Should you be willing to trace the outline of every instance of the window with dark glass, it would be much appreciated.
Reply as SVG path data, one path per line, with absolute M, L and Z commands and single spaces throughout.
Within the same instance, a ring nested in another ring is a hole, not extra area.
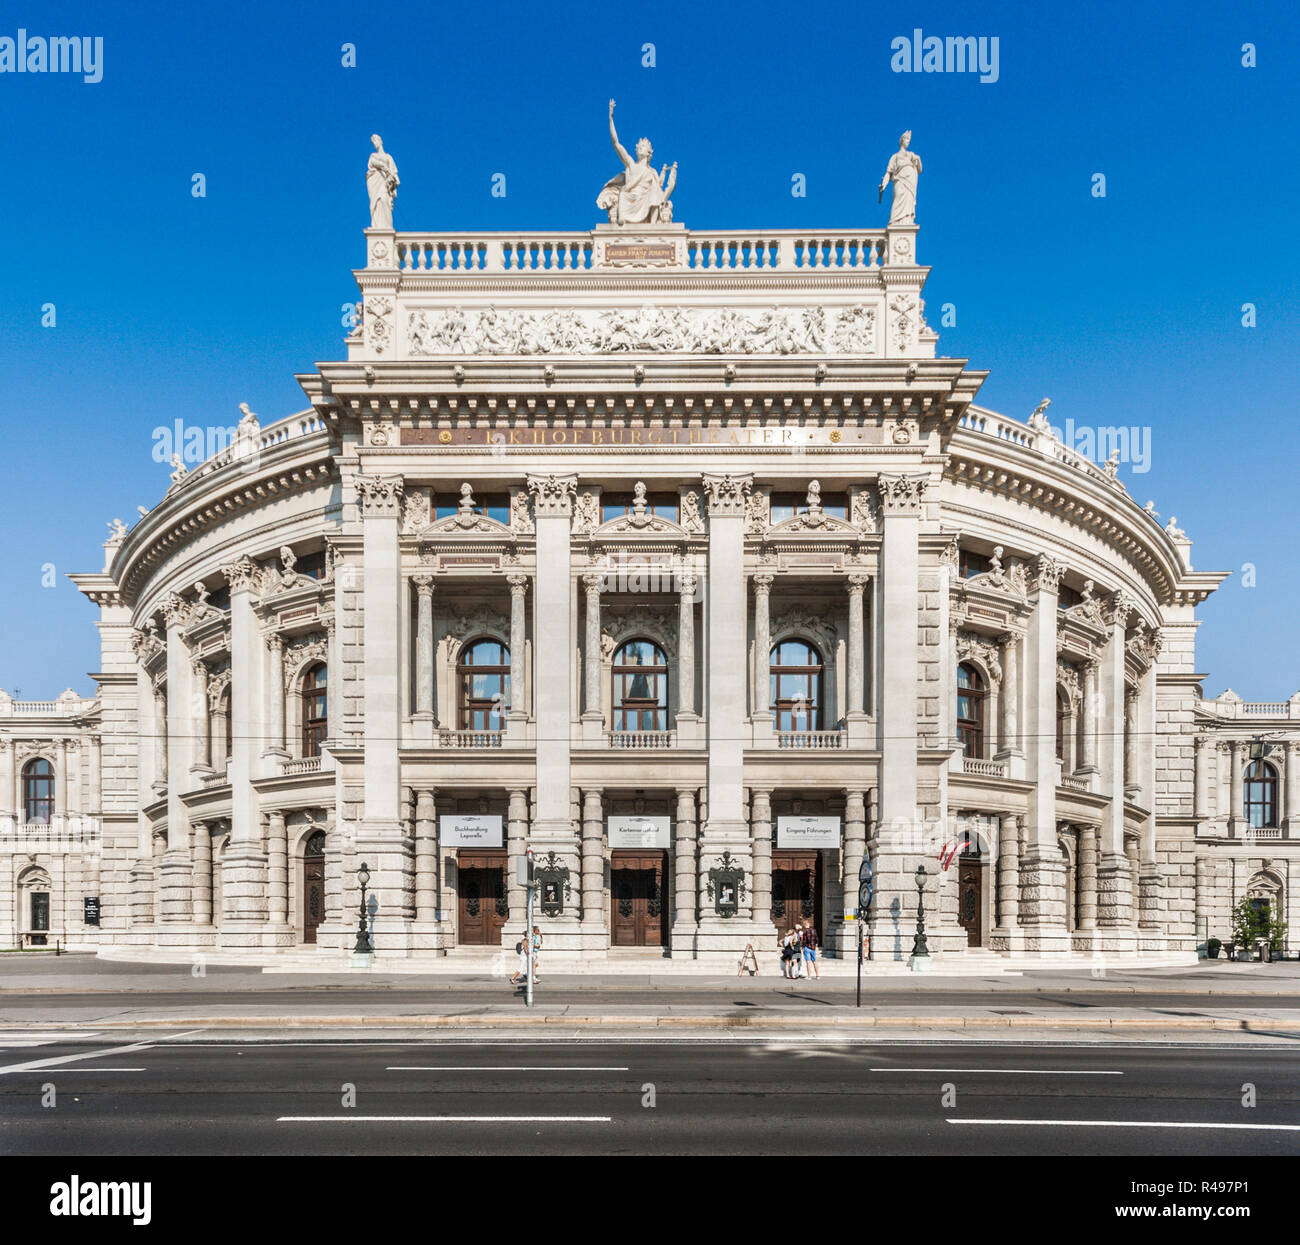
M 482 639 L 466 646 L 462 651 L 458 664 L 459 726 L 463 730 L 500 731 L 504 729 L 504 715 L 509 703 L 510 691 L 510 653 L 506 646 L 493 639 Z
M 1056 757 L 1064 762 L 1066 755 L 1065 746 L 1071 709 L 1069 697 L 1062 689 L 1058 688 L 1057 693 L 1056 722 Z
M 54 769 L 50 762 L 42 758 L 37 758 L 25 763 L 21 773 L 24 821 L 29 824 L 49 824 L 54 812 Z
M 668 669 L 665 655 L 659 647 L 645 639 L 625 642 L 615 653 L 612 666 L 614 727 L 615 731 L 662 731 L 668 729 Z
M 675 493 L 669 492 L 647 493 L 645 500 L 645 513 L 655 515 L 677 523 L 679 516 L 679 496 Z M 605 522 L 634 512 L 634 494 L 601 494 L 601 521 Z
M 505 493 L 488 493 L 482 495 L 474 494 L 473 499 L 472 512 L 492 519 L 508 526 L 510 522 L 509 494 Z M 448 494 L 441 494 L 433 511 L 435 520 L 443 519 L 460 514 L 459 496 Z
M 984 724 L 986 693 L 986 684 L 981 674 L 972 666 L 964 663 L 958 666 L 957 679 L 957 730 L 963 756 L 979 759 L 984 758 Z
M 328 734 L 327 667 L 322 663 L 317 663 L 307 670 L 303 677 L 302 686 L 302 755 L 309 758 L 321 756 L 322 745 Z
M 980 574 L 987 572 L 991 569 L 991 561 L 988 556 L 963 548 L 959 552 L 959 576 L 964 579 L 968 579 Z
M 294 570 L 313 579 L 320 580 L 324 578 L 326 571 L 326 558 L 324 549 L 298 555 Z
M 770 701 L 775 717 L 776 731 L 813 731 L 821 729 L 823 664 L 818 650 L 802 640 L 788 639 L 772 647 L 769 668 Z
M 1277 776 L 1273 768 L 1264 761 L 1252 761 L 1245 772 L 1244 791 L 1244 817 L 1252 829 L 1277 827 Z
M 808 511 L 809 507 L 806 493 L 772 493 L 770 501 L 770 521 L 773 525 Z M 848 519 L 848 508 L 847 493 L 826 493 L 821 496 L 821 507 L 824 514 L 844 520 Z
M 223 585 L 212 590 L 208 598 L 208 604 L 223 611 L 229 611 L 231 603 L 230 589 L 228 585 Z
M 1058 608 L 1067 609 L 1082 602 L 1083 597 L 1081 592 L 1062 583 L 1058 589 Z

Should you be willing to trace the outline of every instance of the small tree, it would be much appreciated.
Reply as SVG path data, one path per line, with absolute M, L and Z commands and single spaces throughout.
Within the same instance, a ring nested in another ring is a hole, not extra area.
M 1269 940 L 1273 945 L 1280 946 L 1286 930 L 1285 923 L 1273 917 L 1271 901 L 1259 901 L 1246 897 L 1240 900 L 1232 910 L 1231 923 L 1236 948 L 1240 951 L 1252 948 L 1257 938 Z

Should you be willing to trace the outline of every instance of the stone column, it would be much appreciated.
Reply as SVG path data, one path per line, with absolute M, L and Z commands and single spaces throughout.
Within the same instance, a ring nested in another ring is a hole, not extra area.
M 769 738 L 773 716 L 770 706 L 770 593 L 774 578 L 773 574 L 761 573 L 750 577 L 754 590 L 754 634 L 753 719 L 755 743 L 761 746 L 774 742 Z
M 726 854 L 744 873 L 745 890 L 735 917 L 719 917 L 713 902 L 701 910 L 696 954 L 733 958 L 756 936 L 752 920 L 752 845 L 744 801 L 742 724 L 746 714 L 747 592 L 744 571 L 744 530 L 747 499 L 752 489 L 752 475 L 707 475 L 702 478 L 709 514 L 706 626 L 706 669 L 708 713 L 708 767 L 707 818 L 700 827 L 698 875 L 702 889 L 710 869 L 720 864 Z
M 1282 812 L 1289 836 L 1293 838 L 1300 837 L 1300 741 L 1292 740 L 1285 744 L 1284 798 Z
M 584 706 L 582 714 L 583 741 L 588 744 L 599 744 L 603 742 L 605 725 L 601 693 L 601 595 L 603 575 L 596 573 L 583 574 L 582 580 L 586 595 L 585 636 L 583 648 L 584 670 Z
M 1203 731 L 1194 735 L 1194 816 L 1199 824 L 1208 817 L 1208 795 L 1209 777 L 1207 759 L 1207 736 Z
M 1079 772 L 1089 775 L 1097 772 L 1097 715 L 1099 690 L 1098 685 L 1100 663 L 1095 657 L 1085 663 L 1083 671 L 1083 683 L 1082 764 L 1078 767 Z
M 232 745 L 228 775 L 231 791 L 231 829 L 222 864 L 222 902 L 224 910 L 220 941 L 227 946 L 259 946 L 267 917 L 267 869 L 257 794 L 253 787 L 255 764 L 264 730 L 262 722 L 265 677 L 265 648 L 254 613 L 252 597 L 260 582 L 260 569 L 247 555 L 221 568 L 230 586 L 231 681 L 230 702 Z
M 1135 747 L 1137 734 L 1138 696 L 1135 691 L 1126 691 L 1124 705 L 1123 735 L 1124 739 L 1124 781 L 1126 798 L 1133 787 L 1140 785 L 1140 776 L 1138 772 Z
M 1246 825 L 1244 813 L 1244 771 L 1242 742 L 1234 739 L 1229 742 L 1230 788 L 1229 825 L 1231 832 L 1236 836 Z
M 0 830 L 9 830 L 9 823 L 18 821 L 16 793 L 16 749 L 9 738 L 0 737 Z
M 873 958 L 900 963 L 909 957 L 914 933 L 917 896 L 912 874 L 922 858 L 920 819 L 917 798 L 918 619 L 920 570 L 919 531 L 928 477 L 916 474 L 879 477 L 882 524 L 879 595 L 880 605 L 875 621 L 879 676 L 875 681 L 880 767 L 873 903 L 871 917 Z
M 213 923 L 213 890 L 211 833 L 209 824 L 204 822 L 193 822 L 191 827 L 193 839 L 193 865 L 192 872 L 193 920 L 196 925 L 209 926 Z
M 602 794 L 600 789 L 583 789 L 581 857 L 581 887 L 582 921 L 584 929 L 584 946 L 589 948 L 601 942 L 608 945 L 604 908 L 604 884 L 605 864 L 602 805 Z
M 1107 607 L 1106 620 L 1110 632 L 1101 667 L 1099 703 L 1104 741 L 1101 751 L 1100 791 L 1108 800 L 1101 831 L 1100 860 L 1098 871 L 1098 925 L 1106 934 L 1105 949 L 1135 950 L 1136 943 L 1119 931 L 1132 929 L 1131 915 L 1137 882 L 1124 845 L 1125 681 L 1126 628 L 1134 607 L 1131 598 L 1121 590 L 1113 595 Z
M 399 531 L 404 485 L 402 476 L 374 477 L 360 476 L 355 480 L 363 531 L 363 601 L 364 811 L 356 832 L 357 863 L 366 862 L 371 874 L 370 894 L 374 897 L 372 936 L 377 953 L 406 951 L 410 945 L 410 922 L 414 917 L 414 854 L 403 827 L 399 751 L 402 728 L 404 660 L 401 650 L 404 629 L 402 614 L 407 600 L 401 573 Z
M 1139 923 L 1139 908 L 1141 868 L 1140 857 L 1140 840 L 1135 837 L 1125 837 L 1125 855 L 1127 860 L 1130 882 L 1130 898 L 1127 922 L 1129 926 L 1136 927 Z
M 772 816 L 770 791 L 755 788 L 752 794 L 750 805 L 752 844 L 753 876 L 751 880 L 753 920 L 761 938 L 772 933 L 766 928 L 772 925 L 771 908 L 772 874 Z
M 697 923 L 696 868 L 696 813 L 694 792 L 688 788 L 678 790 L 674 832 L 674 869 L 672 941 L 673 956 L 690 959 L 694 951 L 694 940 Z
M 266 645 L 269 657 L 268 691 L 269 739 L 262 757 L 281 759 L 289 756 L 285 743 L 285 692 L 284 669 L 284 641 L 282 636 L 275 632 L 269 632 L 266 636 Z
M 1209 863 L 1205 857 L 1199 854 L 1195 857 L 1195 881 L 1194 910 L 1195 921 L 1194 936 L 1198 955 L 1204 955 L 1208 938 L 1213 935 L 1209 925 L 1211 910 L 1211 901 Z
M 138 736 L 137 759 L 138 782 L 134 800 L 137 819 L 136 845 L 128 883 L 129 924 L 132 929 L 146 928 L 152 921 L 154 880 L 152 861 L 151 826 L 144 810 L 153 802 L 159 777 L 157 738 L 165 730 L 157 716 L 157 698 L 145 663 L 146 657 L 144 632 L 136 632 L 136 711 Z M 153 748 L 147 742 L 153 737 Z
M 999 819 L 999 843 L 997 865 L 997 923 L 999 931 L 1006 934 L 1009 940 L 1007 950 L 1019 949 L 1014 941 L 1018 933 L 1019 895 L 1020 884 L 1019 873 L 1019 856 L 1021 817 L 1006 815 Z
M 270 922 L 274 925 L 284 926 L 288 925 L 288 904 L 289 900 L 288 877 L 287 832 L 285 815 L 282 810 L 271 810 L 268 815 L 268 905 Z
M 1019 681 L 1019 637 L 1010 633 L 1001 640 L 1003 677 L 1000 699 L 1002 714 L 1002 749 L 1000 757 L 1020 756 L 1018 704 L 1020 694 Z
M 211 715 L 208 710 L 208 666 L 199 656 L 191 658 L 191 684 L 193 704 L 191 716 L 197 735 L 193 771 L 200 774 L 212 771 Z
M 511 594 L 510 644 L 511 659 L 510 706 L 507 714 L 506 741 L 513 746 L 524 746 L 526 742 L 527 705 L 526 608 L 527 576 L 522 574 L 509 574 L 507 580 Z
M 867 849 L 866 792 L 856 788 L 845 788 L 844 848 L 842 862 L 842 910 L 848 912 L 858 909 L 859 872 Z M 853 923 L 845 921 L 841 935 L 841 954 L 845 956 L 856 955 L 857 930 Z
M 864 597 L 869 578 L 861 574 L 850 574 L 847 580 L 849 603 L 849 630 L 847 660 L 846 726 L 850 746 L 870 746 L 870 740 L 866 738 L 865 687 L 865 647 L 866 643 Z
M 694 598 L 698 587 L 698 577 L 690 572 L 682 572 L 679 578 L 678 661 L 678 709 L 676 717 L 679 744 L 692 745 L 696 739 L 698 716 L 695 706 L 695 675 L 696 671 L 695 648 Z
M 68 781 L 69 757 L 69 740 L 64 736 L 53 741 L 55 753 L 54 811 L 51 820 L 52 828 L 67 825 L 69 809 L 69 785 Z M 53 923 L 54 915 L 52 910 L 50 919 Z
M 532 475 L 526 479 L 534 500 L 536 571 L 533 587 L 533 644 L 538 658 L 534 663 L 534 710 L 537 786 L 530 840 L 537 854 L 553 851 L 573 873 L 580 873 L 580 833 L 571 815 L 571 742 L 574 716 L 572 655 L 575 651 L 572 597 L 570 531 L 573 498 L 576 492 L 576 476 Z M 548 945 L 560 951 L 581 947 L 580 921 L 566 909 L 566 916 L 544 920 Z
M 427 788 L 416 791 L 415 830 L 415 919 L 422 926 L 435 927 L 439 905 L 439 845 L 436 816 L 435 793 Z
M 511 938 L 516 940 L 526 933 L 526 890 L 517 881 L 519 862 L 525 857 L 529 838 L 529 813 L 527 791 L 517 788 L 509 790 L 507 853 L 507 889 L 509 916 L 506 930 Z
M 430 736 L 434 710 L 434 638 L 432 605 L 434 586 L 432 574 L 418 574 L 411 577 L 417 596 L 417 611 L 415 669 L 415 715 L 427 729 L 425 734 Z
M 1091 931 L 1096 929 L 1097 923 L 1098 892 L 1099 827 L 1094 823 L 1083 823 L 1078 828 L 1078 891 L 1077 928 L 1081 931 Z

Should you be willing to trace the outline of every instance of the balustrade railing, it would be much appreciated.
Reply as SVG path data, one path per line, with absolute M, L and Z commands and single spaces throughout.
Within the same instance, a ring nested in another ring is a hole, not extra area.
M 467 749 L 498 748 L 502 746 L 503 732 L 499 730 L 475 730 L 441 729 L 439 733 L 439 742 L 441 747 Z
M 610 748 L 635 750 L 652 749 L 669 749 L 675 746 L 676 732 L 669 730 L 664 731 L 605 731 L 605 737 Z
M 833 730 L 829 731 L 777 731 L 778 749 L 788 749 L 836 750 L 846 747 L 846 737 L 843 731 Z
M 1084 777 L 1064 773 L 1061 777 L 1061 785 L 1065 788 L 1081 792 L 1088 792 L 1089 788 L 1088 779 Z
M 282 774 L 287 776 L 307 774 L 320 772 L 323 759 L 319 756 L 311 757 L 291 759 L 284 762 L 282 766 Z
M 1006 776 L 1006 762 L 973 758 L 965 755 L 962 759 L 963 773 L 975 776 L 985 777 L 1002 778 Z

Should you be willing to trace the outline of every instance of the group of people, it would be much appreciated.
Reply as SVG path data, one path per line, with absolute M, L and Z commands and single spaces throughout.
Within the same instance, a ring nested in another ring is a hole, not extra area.
M 791 979 L 811 977 L 820 978 L 817 957 L 819 942 L 817 932 L 810 918 L 804 920 L 803 924 L 787 930 L 781 939 L 781 954 L 782 976 Z
M 517 970 L 510 979 L 512 985 L 521 986 L 526 985 L 528 978 L 528 950 L 525 938 L 521 937 L 516 944 L 516 951 L 519 958 Z M 538 984 L 538 966 L 543 939 L 538 926 L 534 925 L 532 929 L 532 941 L 533 947 L 532 962 L 533 971 L 532 984 Z

